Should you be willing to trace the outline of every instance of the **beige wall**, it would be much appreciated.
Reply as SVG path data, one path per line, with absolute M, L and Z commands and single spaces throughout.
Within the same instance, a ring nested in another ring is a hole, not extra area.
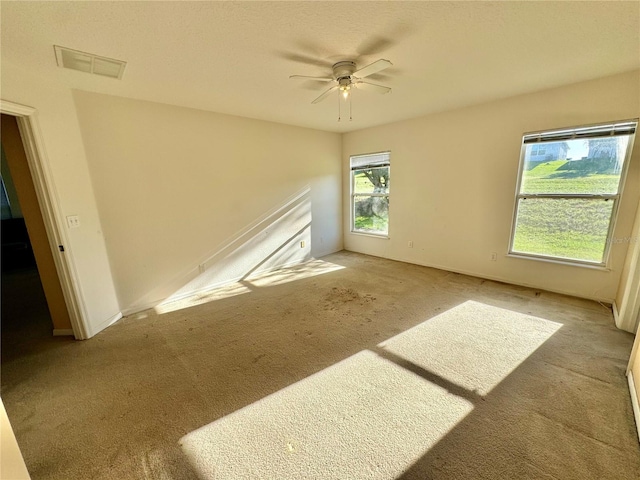
M 0 443 L 0 457 L 2 461 L 0 464 L 0 478 L 18 480 L 30 480 L 31 478 L 26 467 L 24 460 L 11 425 L 8 418 L 5 408 L 0 398 L 0 437 L 2 440 Z
M 628 245 L 628 249 L 622 272 L 620 283 L 617 291 L 615 300 L 616 312 L 616 323 L 618 327 L 634 334 L 638 327 L 638 312 L 640 309 L 640 203 L 637 209 L 633 228 L 629 237 L 623 239 L 623 242 Z
M 23 214 L 31 245 L 36 262 L 41 282 L 53 324 L 54 330 L 70 330 L 71 326 L 69 315 L 56 269 L 45 227 L 32 179 L 17 123 L 15 118 L 3 114 L 1 120 L 2 144 L 9 170 L 14 183 Z
M 35 76 L 27 68 L 2 61 L 2 99 L 37 108 L 38 125 L 57 203 L 59 229 L 65 229 L 69 260 L 76 275 L 89 336 L 108 324 L 121 309 L 149 304 L 194 279 L 193 267 L 215 263 L 230 245 L 246 248 L 255 234 L 269 235 L 264 223 L 279 218 L 277 210 L 298 194 L 306 195 L 295 207 L 300 219 L 313 219 L 309 235 L 311 248 L 302 255 L 320 255 L 341 247 L 342 228 L 334 223 L 343 213 L 344 246 L 351 250 L 609 301 L 615 298 L 627 245 L 614 244 L 610 272 L 505 257 L 508 246 L 521 136 L 523 132 L 639 116 L 640 76 L 635 72 L 346 134 L 338 135 L 198 111 L 81 93 L 75 96 L 60 80 Z M 342 195 L 348 198 L 348 155 L 392 149 L 391 240 L 355 236 L 348 232 L 348 201 L 337 214 Z M 615 233 L 616 237 L 629 237 L 640 183 L 638 141 Z M 216 182 L 208 152 L 219 147 L 225 161 L 213 164 L 230 180 Z M 161 214 L 145 215 L 154 201 L 159 199 L 171 232 L 162 230 Z M 175 185 L 194 180 L 186 173 L 195 167 L 196 185 L 178 190 L 175 203 L 164 204 L 176 194 Z M 342 170 L 336 173 L 330 159 L 342 143 Z M 65 215 L 80 215 L 81 228 L 66 230 Z M 192 252 L 187 253 L 179 231 L 192 235 Z M 204 197 L 225 199 L 224 208 L 198 201 Z M 243 171 L 255 176 L 246 189 L 240 179 Z M 275 260 L 298 259 L 300 254 L 289 251 Z M 289 225 L 278 225 L 279 236 L 291 233 Z M 111 275 L 118 268 L 118 295 Z M 497 262 L 488 261 L 492 250 L 500 254 Z M 104 222 L 109 223 L 107 239 L 102 235 Z M 275 163 L 274 175 L 264 165 Z M 342 193 L 335 182 L 342 175 Z M 118 192 L 126 193 L 127 202 L 120 200 Z M 413 240 L 414 248 L 408 250 L 406 241 Z M 129 129 L 141 138 L 133 141 Z M 259 188 L 246 196 L 239 192 Z M 115 205 L 104 204 L 114 197 Z M 225 195 L 213 193 L 223 188 Z
M 640 399 L 640 355 L 637 354 L 633 356 L 633 360 L 631 364 L 631 371 L 633 375 L 637 398 Z M 640 418 L 636 420 L 640 423 Z
M 611 302 L 615 297 L 628 245 L 614 244 L 611 254 L 611 271 L 606 271 L 507 257 L 522 134 L 526 132 L 633 118 L 640 116 L 640 71 L 600 79 L 507 99 L 486 104 L 428 116 L 345 134 L 343 138 L 343 196 L 349 198 L 348 164 L 350 155 L 387 150 L 391 151 L 390 239 L 373 238 L 350 233 L 349 220 L 349 202 L 344 202 L 345 249 L 525 285 Z M 629 237 L 640 190 L 640 140 L 635 146 L 614 237 Z M 498 261 L 490 261 L 490 252 L 498 252 Z M 414 248 L 407 247 L 409 240 L 413 240 Z
M 70 89 L 58 76 L 44 77 L 33 74 L 31 70 L 3 58 L 1 74 L 2 100 L 36 108 L 35 124 L 42 141 L 42 159 L 49 176 L 51 192 L 57 214 L 57 225 L 65 243 L 65 255 L 77 281 L 76 290 L 84 323 L 87 328 L 86 337 L 90 337 L 112 322 L 120 313 L 110 270 L 100 221 L 90 179 L 75 107 Z M 82 224 L 79 228 L 67 229 L 63 218 L 68 215 L 78 215 Z
M 627 375 L 630 375 L 633 380 L 633 385 L 634 389 L 632 389 L 630 384 L 631 395 L 634 406 L 634 413 L 639 436 L 640 436 L 640 410 L 635 407 L 638 407 L 638 401 L 640 401 L 640 336 L 636 330 L 636 335 L 630 359 L 627 370 Z
M 341 136 L 336 134 L 149 102 L 78 91 L 74 96 L 120 306 L 125 314 L 147 308 L 179 293 L 184 295 L 242 277 L 250 273 L 321 256 L 342 249 L 341 182 Z

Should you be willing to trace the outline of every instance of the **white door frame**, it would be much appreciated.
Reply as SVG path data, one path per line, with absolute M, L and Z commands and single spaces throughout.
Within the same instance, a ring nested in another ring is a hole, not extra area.
M 0 113 L 16 117 L 39 205 L 55 265 L 70 318 L 74 336 L 79 340 L 88 338 L 88 329 L 85 319 L 88 318 L 76 269 L 70 249 L 62 214 L 60 210 L 59 201 L 49 166 L 39 125 L 36 109 L 0 99 Z M 64 247 L 64 252 L 60 252 L 60 246 Z
M 640 399 L 638 398 L 636 384 L 640 379 L 635 379 L 632 370 L 636 358 L 640 353 L 640 326 L 636 333 L 635 338 L 630 357 L 626 371 L 629 387 L 633 411 L 639 440 L 640 440 Z M 639 318 L 640 314 L 638 314 Z

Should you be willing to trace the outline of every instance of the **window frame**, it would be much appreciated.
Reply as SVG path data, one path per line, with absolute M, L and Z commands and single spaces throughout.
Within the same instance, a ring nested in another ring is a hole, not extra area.
M 354 172 L 360 170 L 366 170 L 366 168 L 352 168 L 352 162 L 354 158 L 378 155 L 387 155 L 389 159 L 388 165 L 384 165 L 376 168 L 388 168 L 388 177 L 390 180 L 391 160 L 391 151 L 389 150 L 375 152 L 362 154 L 350 155 L 349 160 L 350 190 L 350 233 L 358 235 L 369 236 L 377 238 L 389 239 L 390 223 L 389 221 L 387 225 L 387 233 L 376 233 L 375 231 L 357 230 L 355 224 L 355 198 L 364 196 L 377 197 L 387 197 L 389 205 L 389 218 L 390 216 L 390 183 L 388 184 L 388 193 L 355 193 L 355 177 Z
M 586 125 L 534 132 L 524 133 L 521 142 L 520 158 L 515 193 L 512 222 L 507 256 L 569 265 L 609 270 L 611 245 L 618 217 L 619 204 L 622 197 L 638 127 L 638 118 L 633 119 L 598 123 Z M 523 178 L 527 145 L 531 143 L 530 139 L 537 137 L 541 142 L 533 145 L 582 138 L 606 138 L 606 129 L 615 130 L 618 125 L 634 124 L 633 131 L 630 135 L 618 184 L 617 194 L 520 194 Z M 524 252 L 514 251 L 514 245 L 520 200 L 528 198 L 569 199 L 583 199 L 613 201 L 607 234 L 601 262 Z M 597 130 L 602 129 L 602 135 L 584 137 L 580 135 L 581 131 Z M 542 143 L 543 138 L 548 139 Z

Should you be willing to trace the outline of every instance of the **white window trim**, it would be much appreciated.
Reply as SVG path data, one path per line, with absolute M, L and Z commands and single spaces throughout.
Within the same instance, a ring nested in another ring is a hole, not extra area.
M 387 233 L 379 233 L 362 230 L 357 230 L 355 227 L 355 196 L 367 196 L 388 197 L 390 201 L 390 186 L 389 189 L 389 193 L 381 194 L 382 193 L 361 194 L 355 195 L 355 178 L 351 164 L 351 159 L 358 157 L 386 154 L 391 158 L 391 150 L 386 151 L 382 151 L 362 154 L 352 155 L 349 158 L 350 193 L 349 202 L 350 200 L 350 233 L 355 235 L 371 237 L 381 239 L 390 239 L 390 221 L 388 226 Z M 389 219 L 391 218 L 390 207 L 391 204 L 389 200 Z M 391 167 L 390 162 L 387 167 L 389 170 L 389 179 Z
M 611 241 L 617 223 L 618 217 L 619 204 L 622 197 L 634 144 L 635 134 L 630 136 L 620 176 L 618 192 L 614 194 L 524 194 L 520 193 L 523 177 L 526 148 L 525 139 L 535 136 L 543 137 L 552 134 L 561 135 L 565 133 L 585 130 L 600 126 L 604 127 L 611 126 L 615 129 L 615 125 L 631 123 L 636 123 L 636 134 L 638 128 L 638 119 L 608 122 L 535 132 L 525 133 L 522 138 L 519 167 L 516 187 L 509 246 L 507 256 L 515 258 L 535 260 L 566 265 L 593 268 L 610 271 L 610 263 Z M 583 260 L 514 251 L 513 246 L 517 221 L 519 201 L 522 198 L 573 198 L 606 199 L 614 202 L 611 214 L 603 255 L 602 262 L 594 262 Z M 559 136 L 548 141 L 558 141 L 568 138 Z

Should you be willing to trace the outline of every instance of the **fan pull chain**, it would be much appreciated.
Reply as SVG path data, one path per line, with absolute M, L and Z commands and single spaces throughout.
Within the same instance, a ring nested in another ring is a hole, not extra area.
M 350 94 L 349 97 L 349 117 L 350 115 L 349 121 L 352 121 L 352 94 Z
M 338 114 L 339 112 L 338 118 L 338 122 L 342 121 L 341 120 L 341 110 L 340 95 L 338 95 Z

